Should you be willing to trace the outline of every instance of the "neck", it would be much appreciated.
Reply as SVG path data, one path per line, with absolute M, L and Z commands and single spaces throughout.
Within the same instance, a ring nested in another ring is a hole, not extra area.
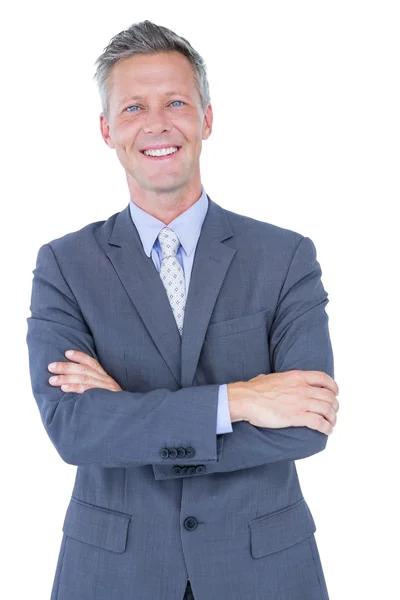
M 128 174 L 127 178 L 130 196 L 133 202 L 143 210 L 167 225 L 199 200 L 202 192 L 200 179 L 195 183 L 190 183 L 184 187 L 174 188 L 170 190 L 161 189 L 159 190 L 140 188 L 135 180 L 134 181 Z

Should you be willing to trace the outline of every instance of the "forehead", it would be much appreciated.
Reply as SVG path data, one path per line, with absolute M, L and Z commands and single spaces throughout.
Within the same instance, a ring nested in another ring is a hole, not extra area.
M 120 60 L 114 67 L 111 73 L 110 80 L 112 94 L 119 103 L 128 99 L 144 97 L 155 92 L 159 95 L 188 94 L 194 94 L 195 88 L 194 72 L 191 64 L 187 58 L 180 53 L 175 52 L 140 55 L 125 58 Z

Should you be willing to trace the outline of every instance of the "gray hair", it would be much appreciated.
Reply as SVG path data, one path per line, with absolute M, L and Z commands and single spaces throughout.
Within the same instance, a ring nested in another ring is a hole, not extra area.
M 210 95 L 205 62 L 200 55 L 187 40 L 166 27 L 157 25 L 148 20 L 140 22 L 132 24 L 129 28 L 115 35 L 110 41 L 96 61 L 97 68 L 93 78 L 97 83 L 101 100 L 102 110 L 106 119 L 109 120 L 109 100 L 111 88 L 110 79 L 111 72 L 116 63 L 124 58 L 140 54 L 152 54 L 175 51 L 179 52 L 189 60 L 193 68 L 195 84 L 200 96 L 203 114 L 210 102 Z

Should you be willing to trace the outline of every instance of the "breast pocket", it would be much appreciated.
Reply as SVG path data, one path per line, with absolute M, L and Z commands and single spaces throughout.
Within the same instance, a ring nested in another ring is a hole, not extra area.
M 247 380 L 261 373 L 270 373 L 267 317 L 270 310 L 264 310 L 259 312 L 209 324 L 205 337 L 203 346 L 199 361 L 200 378 L 203 382 L 216 383 L 227 383 L 236 381 Z

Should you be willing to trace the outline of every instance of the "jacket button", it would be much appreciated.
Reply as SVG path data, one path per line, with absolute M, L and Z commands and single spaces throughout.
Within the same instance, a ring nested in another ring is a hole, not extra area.
M 179 458 L 183 458 L 186 457 L 186 452 L 185 448 L 181 447 L 180 447 L 176 449 L 178 454 L 177 454 Z
M 189 466 L 188 469 L 187 473 L 190 474 L 192 474 L 196 472 L 196 467 L 194 466 Z
M 192 531 L 196 528 L 198 524 L 197 520 L 193 517 L 189 517 L 185 519 L 184 524 L 185 528 L 190 531 Z
M 174 459 L 177 457 L 178 453 L 176 448 L 170 448 L 169 451 L 169 458 Z
M 186 448 L 186 456 L 187 458 L 191 458 L 194 457 L 195 453 L 195 452 L 194 448 L 190 447 Z
M 166 448 L 162 448 L 159 453 L 162 458 L 164 458 L 164 459 L 169 457 L 168 449 Z
M 206 467 L 203 465 L 198 465 L 196 468 L 196 473 L 201 474 L 199 473 L 204 473 L 206 471 Z
M 177 466 L 174 466 L 172 470 L 174 474 L 180 474 L 181 472 L 181 467 Z

